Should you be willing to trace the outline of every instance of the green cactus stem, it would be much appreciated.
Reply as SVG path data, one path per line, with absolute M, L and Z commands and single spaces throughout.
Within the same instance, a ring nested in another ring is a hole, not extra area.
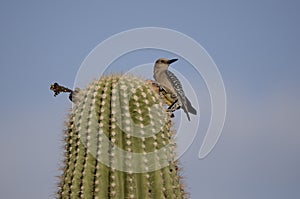
M 178 161 L 175 161 L 175 148 L 173 124 L 161 98 L 147 81 L 131 76 L 111 75 L 95 81 L 84 90 L 77 92 L 73 99 L 73 106 L 65 133 L 65 156 L 62 174 L 60 178 L 58 198 L 67 199 L 71 198 L 98 199 L 114 198 L 119 199 L 139 199 L 188 198 L 188 194 L 185 192 L 179 170 Z

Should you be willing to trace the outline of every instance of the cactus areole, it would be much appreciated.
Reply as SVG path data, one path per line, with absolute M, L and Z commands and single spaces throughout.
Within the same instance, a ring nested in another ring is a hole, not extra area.
M 110 75 L 99 79 L 88 85 L 86 89 L 76 92 L 73 97 L 73 106 L 65 132 L 65 155 L 62 174 L 60 180 L 58 198 L 105 199 L 109 198 L 122 199 L 133 198 L 138 199 L 187 198 L 182 179 L 179 174 L 178 161 L 174 161 L 175 155 L 174 128 L 162 100 L 153 87 L 146 81 L 133 76 L 121 75 Z

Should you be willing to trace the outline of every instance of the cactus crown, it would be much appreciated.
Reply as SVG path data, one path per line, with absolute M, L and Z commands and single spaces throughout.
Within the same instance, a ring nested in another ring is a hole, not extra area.
M 58 193 L 58 198 L 97 198 L 101 199 L 112 198 L 122 199 L 127 198 L 149 199 L 172 198 L 187 198 L 179 173 L 178 162 L 174 160 L 175 156 L 175 144 L 173 138 L 172 122 L 159 96 L 151 86 L 144 80 L 131 76 L 112 75 L 103 77 L 89 85 L 86 89 L 76 93 L 73 107 L 65 134 L 65 160 Z

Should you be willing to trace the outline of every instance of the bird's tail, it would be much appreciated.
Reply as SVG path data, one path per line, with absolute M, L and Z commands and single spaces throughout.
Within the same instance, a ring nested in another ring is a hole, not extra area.
M 189 121 L 190 121 L 190 117 L 188 111 L 184 110 L 184 111 L 186 114 Z
M 187 106 L 187 111 L 191 113 L 192 114 L 196 115 L 197 113 L 196 109 L 194 108 L 188 98 L 186 98 Z

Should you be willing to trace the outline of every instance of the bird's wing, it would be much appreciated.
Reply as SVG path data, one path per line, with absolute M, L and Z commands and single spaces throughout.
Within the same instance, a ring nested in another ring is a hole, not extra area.
M 168 79 L 171 83 L 177 95 L 179 100 L 180 100 L 182 107 L 187 116 L 189 121 L 190 121 L 190 118 L 188 112 L 187 102 L 184 91 L 183 90 L 182 86 L 178 78 L 170 71 L 166 70 L 166 75 Z

